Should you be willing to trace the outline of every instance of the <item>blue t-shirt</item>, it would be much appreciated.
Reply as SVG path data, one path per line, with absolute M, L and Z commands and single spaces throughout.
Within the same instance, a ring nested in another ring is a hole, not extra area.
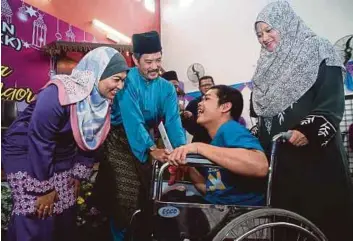
M 225 169 L 209 168 L 203 173 L 206 180 L 206 194 L 204 197 L 209 203 L 227 205 L 231 204 L 236 205 L 264 205 L 264 179 L 260 178 L 241 176 L 233 173 Z M 234 120 L 230 120 L 222 125 L 218 130 L 215 136 L 210 144 L 219 147 L 251 149 L 263 151 L 258 139 L 253 136 L 247 129 Z

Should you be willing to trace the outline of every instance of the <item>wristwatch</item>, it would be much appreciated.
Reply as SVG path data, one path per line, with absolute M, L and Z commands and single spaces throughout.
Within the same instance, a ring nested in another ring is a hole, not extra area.
M 150 153 L 151 152 L 157 149 L 157 146 L 156 145 L 152 145 L 149 149 Z

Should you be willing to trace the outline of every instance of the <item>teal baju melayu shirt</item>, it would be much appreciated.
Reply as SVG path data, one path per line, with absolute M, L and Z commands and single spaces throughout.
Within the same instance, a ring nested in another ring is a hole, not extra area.
M 185 144 L 186 140 L 184 131 L 182 127 L 178 106 L 178 101 L 175 90 L 172 84 L 160 77 L 153 80 L 146 80 L 140 73 L 136 67 L 130 70 L 126 79 L 124 89 L 117 93 L 114 100 L 112 108 L 111 119 L 112 125 L 116 125 L 123 124 L 131 148 L 135 156 L 142 162 L 146 162 L 149 148 L 155 144 L 148 130 L 154 127 L 163 119 L 171 143 L 174 148 Z

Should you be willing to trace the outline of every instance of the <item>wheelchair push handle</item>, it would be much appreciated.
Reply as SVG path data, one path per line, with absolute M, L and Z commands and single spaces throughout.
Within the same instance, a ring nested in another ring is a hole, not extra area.
M 272 138 L 272 145 L 270 159 L 269 172 L 268 176 L 267 195 L 266 203 L 269 207 L 271 205 L 272 185 L 272 180 L 273 174 L 275 167 L 275 163 L 278 145 L 280 143 L 286 142 L 289 141 L 292 136 L 292 131 L 288 131 L 286 132 L 282 132 L 276 135 Z
M 285 132 L 281 132 L 273 137 L 272 140 L 273 142 L 284 141 L 289 141 L 292 136 L 293 132 L 292 131 L 289 131 Z

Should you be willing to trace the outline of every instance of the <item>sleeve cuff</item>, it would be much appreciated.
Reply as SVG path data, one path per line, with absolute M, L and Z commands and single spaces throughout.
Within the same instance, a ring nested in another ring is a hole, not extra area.
M 92 171 L 92 167 L 89 167 L 78 163 L 74 165 L 73 172 L 72 174 L 75 179 L 84 180 L 88 180 L 91 175 Z
M 52 177 L 48 180 L 39 181 L 39 180 L 31 176 L 26 172 L 22 172 L 20 171 L 15 173 L 11 173 L 7 175 L 8 182 L 11 183 L 11 186 L 16 188 L 27 193 L 44 194 L 54 190 L 54 178 Z
M 294 130 L 298 130 L 299 131 L 306 136 L 310 143 L 321 146 L 321 147 L 325 147 L 335 135 L 337 131 L 333 124 L 324 117 L 325 116 L 319 115 L 309 115 L 301 121 L 299 125 L 294 128 Z

